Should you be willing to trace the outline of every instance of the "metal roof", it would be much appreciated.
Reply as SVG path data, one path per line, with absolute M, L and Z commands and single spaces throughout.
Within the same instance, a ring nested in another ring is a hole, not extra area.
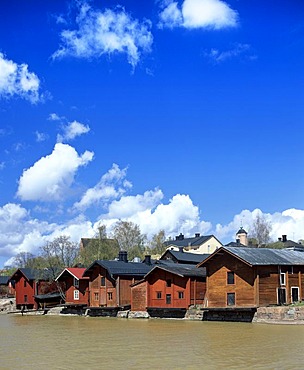
M 246 262 L 251 265 L 304 265 L 304 253 L 300 251 L 289 250 L 285 249 L 256 248 L 252 248 L 232 247 L 223 247 L 219 249 L 213 254 L 216 254 L 222 250 L 226 250 L 231 253 L 238 257 Z
M 185 277 L 205 277 L 206 275 L 206 269 L 204 268 L 198 268 L 192 264 L 184 264 L 169 263 L 165 264 L 159 264 L 154 266 L 151 271 L 148 272 L 145 276 L 145 277 L 149 275 L 153 271 L 158 268 L 169 272 L 178 275 Z
M 94 265 L 97 264 L 104 268 L 108 271 L 110 275 L 114 276 L 115 275 L 120 275 L 139 276 L 143 276 L 150 271 L 153 266 L 152 265 L 148 265 L 144 263 L 129 262 L 119 261 L 97 260 L 86 269 L 86 270 L 83 275 L 84 276 L 88 276 L 88 271 L 91 270 Z
M 0 285 L 7 285 L 10 279 L 10 277 L 8 276 L 0 276 Z
M 181 251 L 168 250 L 164 252 L 165 253 L 161 256 L 160 260 L 164 260 L 166 256 L 171 254 L 178 262 L 186 262 L 190 263 L 197 264 L 201 262 L 206 258 L 209 257 L 209 254 L 198 254 L 185 252 Z

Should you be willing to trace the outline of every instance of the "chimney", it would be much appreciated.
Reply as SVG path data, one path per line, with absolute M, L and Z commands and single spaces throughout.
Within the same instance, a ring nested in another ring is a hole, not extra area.
M 279 236 L 278 241 L 281 242 L 282 240 L 281 236 L 280 238 Z
M 128 262 L 127 253 L 127 251 L 119 251 L 118 260 L 119 261 Z
M 282 235 L 282 239 L 283 243 L 287 241 L 287 235 Z
M 184 236 L 181 232 L 177 237 L 176 235 L 176 240 L 184 240 Z
M 147 265 L 151 265 L 151 255 L 145 255 L 144 263 Z
M 195 237 L 197 238 L 200 237 L 200 233 L 195 233 Z

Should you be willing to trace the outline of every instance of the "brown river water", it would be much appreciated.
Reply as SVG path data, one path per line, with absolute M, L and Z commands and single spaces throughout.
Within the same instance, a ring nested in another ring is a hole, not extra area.
M 28 316 L 0 315 L 0 369 L 98 369 L 304 369 L 304 325 L 287 325 L 209 322 L 153 319 L 147 320 L 103 318 L 48 316 Z

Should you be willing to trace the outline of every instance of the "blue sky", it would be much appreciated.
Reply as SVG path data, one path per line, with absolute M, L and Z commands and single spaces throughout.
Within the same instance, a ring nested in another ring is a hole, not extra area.
M 136 222 L 149 238 L 161 229 L 173 237 L 181 232 L 189 236 L 195 233 L 214 234 L 223 242 L 233 240 L 240 225 L 250 230 L 254 217 L 261 212 L 272 224 L 272 239 L 285 234 L 294 241 L 304 237 L 303 162 L 303 93 L 304 5 L 299 1 L 230 1 L 210 0 L 158 1 L 65 1 L 3 0 L 0 4 L 0 208 L 0 265 L 9 264 L 16 253 L 23 251 L 37 253 L 41 245 L 61 234 L 70 235 L 74 241 L 94 235 L 99 224 L 106 224 L 110 235 L 112 226 L 119 218 Z

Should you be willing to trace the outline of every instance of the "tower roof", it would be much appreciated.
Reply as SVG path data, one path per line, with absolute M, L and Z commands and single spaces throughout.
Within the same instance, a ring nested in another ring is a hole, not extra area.
M 242 228 L 244 227 L 241 226 L 237 233 L 236 234 L 236 235 L 241 234 L 246 234 L 247 236 L 247 232 Z

